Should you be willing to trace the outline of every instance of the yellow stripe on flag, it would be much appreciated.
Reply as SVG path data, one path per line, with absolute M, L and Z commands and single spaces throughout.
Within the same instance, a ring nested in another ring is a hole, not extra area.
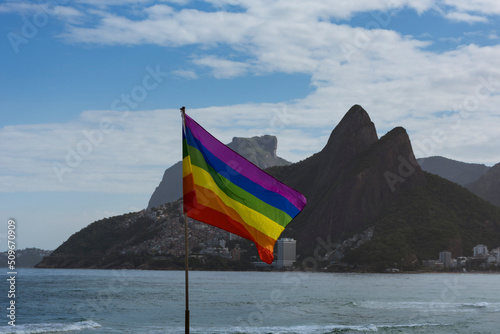
M 208 189 L 217 195 L 225 205 L 235 210 L 248 225 L 276 240 L 284 229 L 284 227 L 258 212 L 230 198 L 217 186 L 208 172 L 203 169 L 191 164 L 191 168 L 194 179 L 194 183 L 204 188 Z M 197 197 L 204 195 L 202 194 L 197 194 Z

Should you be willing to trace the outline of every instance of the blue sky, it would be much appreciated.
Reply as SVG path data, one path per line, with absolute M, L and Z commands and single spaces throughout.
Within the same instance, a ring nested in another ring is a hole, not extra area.
M 291 161 L 299 161 L 320 150 L 325 144 L 331 131 L 353 104 L 360 104 L 369 112 L 380 136 L 396 126 L 406 127 L 417 157 L 440 155 L 457 160 L 492 165 L 499 162 L 500 120 L 500 3 L 494 0 L 456 1 L 369 0 L 347 1 L 209 0 L 203 1 L 95 0 L 3 1 L 0 5 L 0 155 L 0 213 L 3 220 L 14 218 L 18 221 L 18 246 L 54 249 L 71 235 L 95 220 L 144 208 L 166 169 L 181 158 L 179 107 L 186 106 L 188 113 L 223 142 L 230 142 L 233 136 L 277 135 L 278 154 Z M 5 232 L 0 231 L 1 243 L 5 245 Z

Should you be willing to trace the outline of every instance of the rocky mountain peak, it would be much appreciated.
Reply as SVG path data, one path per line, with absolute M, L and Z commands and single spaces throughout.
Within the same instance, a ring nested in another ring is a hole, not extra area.
M 325 157 L 323 162 L 330 164 L 333 162 L 337 165 L 343 165 L 354 157 L 368 148 L 375 143 L 378 139 L 374 123 L 371 120 L 367 112 L 360 105 L 353 105 L 332 132 L 328 141 L 322 152 Z
M 353 135 L 357 133 L 362 129 L 367 126 L 373 127 L 370 130 L 374 129 L 374 124 L 371 120 L 367 112 L 359 105 L 353 105 L 349 110 L 344 116 L 332 133 L 332 137 L 334 133 L 338 136 L 346 136 Z M 332 138 L 331 136 L 329 142 L 331 142 Z M 376 132 L 375 135 L 376 138 Z
M 284 165 L 277 162 L 279 159 L 276 154 L 278 142 L 276 136 L 266 135 L 261 136 L 257 136 L 249 138 L 233 137 L 232 142 L 227 145 L 230 148 L 261 168 L 265 168 L 277 165 Z
M 319 165 L 321 166 L 318 170 L 315 186 L 320 189 L 331 180 L 332 175 L 337 175 L 357 156 L 366 150 L 378 141 L 378 138 L 375 127 L 368 114 L 360 105 L 353 105 L 332 132 L 326 145 L 319 154 Z

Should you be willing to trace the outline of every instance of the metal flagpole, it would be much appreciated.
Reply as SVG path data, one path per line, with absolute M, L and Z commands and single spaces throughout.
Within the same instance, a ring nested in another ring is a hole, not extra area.
M 188 243 L 188 220 L 187 213 L 184 214 L 185 220 L 185 302 L 186 306 L 185 313 L 185 334 L 189 334 L 189 329 L 190 325 L 189 320 L 190 320 L 189 307 L 189 293 L 188 274 L 188 270 L 189 266 L 188 261 L 189 250 Z M 182 118 L 183 130 L 184 132 L 185 120 L 185 108 L 184 106 L 180 108 Z
M 189 334 L 189 322 L 190 318 L 189 309 L 189 294 L 188 273 L 188 255 L 189 251 L 188 244 L 188 218 L 186 213 L 185 215 L 185 297 L 186 301 L 185 320 L 185 334 Z

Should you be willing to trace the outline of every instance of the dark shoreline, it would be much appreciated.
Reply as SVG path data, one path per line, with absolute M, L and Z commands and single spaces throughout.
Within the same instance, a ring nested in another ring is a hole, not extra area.
M 262 272 L 283 273 L 292 272 L 315 273 L 347 274 L 377 274 L 394 275 L 403 274 L 407 275 L 430 274 L 500 274 L 500 270 L 494 271 L 487 270 L 481 271 L 476 270 L 464 272 L 460 271 L 422 271 L 424 270 L 410 271 L 387 272 L 346 270 L 347 271 L 309 270 L 235 270 L 210 270 L 191 268 L 190 267 L 189 272 L 200 272 L 204 271 L 211 272 Z M 63 270 L 67 269 L 86 270 L 130 270 L 153 271 L 184 271 L 184 268 L 157 268 L 153 269 L 149 268 L 136 268 L 114 267 L 36 267 L 22 267 L 29 269 L 59 269 Z

